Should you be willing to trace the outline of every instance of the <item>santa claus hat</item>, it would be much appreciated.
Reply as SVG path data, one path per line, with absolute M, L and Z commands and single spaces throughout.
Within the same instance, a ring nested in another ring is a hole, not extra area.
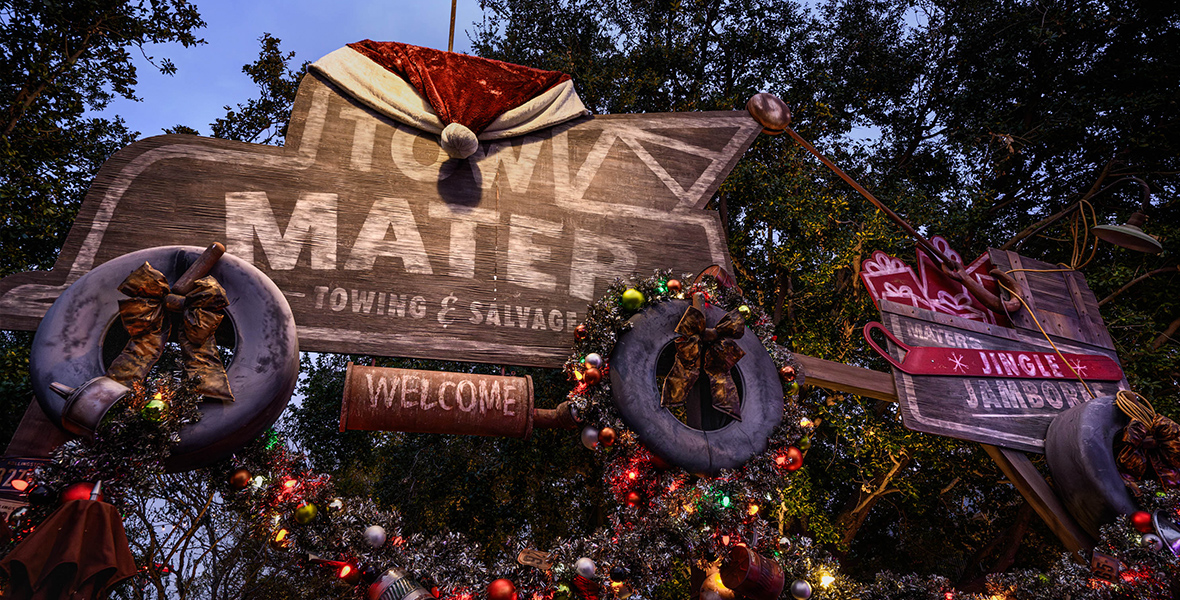
M 440 145 L 454 158 L 465 158 L 474 153 L 480 140 L 496 140 L 522 135 L 589 114 L 575 91 L 569 75 L 554 71 L 546 71 L 494 60 L 399 43 L 364 40 L 332 52 L 309 66 L 354 98 L 393 120 L 440 136 Z

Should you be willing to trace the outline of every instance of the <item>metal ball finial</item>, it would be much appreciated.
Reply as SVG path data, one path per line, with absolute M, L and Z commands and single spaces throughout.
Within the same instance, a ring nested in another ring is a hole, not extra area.
M 758 93 L 751 97 L 747 103 L 746 107 L 748 111 L 763 127 L 763 132 L 770 135 L 777 135 L 783 133 L 792 121 L 788 106 L 778 97 L 769 93 Z

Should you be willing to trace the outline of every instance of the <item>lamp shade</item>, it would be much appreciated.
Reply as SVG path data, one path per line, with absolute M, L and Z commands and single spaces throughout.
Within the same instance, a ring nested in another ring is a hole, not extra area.
M 1139 226 L 1144 223 L 1145 219 L 1143 213 L 1135 212 L 1125 225 L 1107 225 L 1095 226 L 1090 230 L 1094 235 L 1101 239 L 1121 247 L 1136 251 L 1155 254 L 1162 252 L 1162 246 L 1158 240 L 1142 231 Z

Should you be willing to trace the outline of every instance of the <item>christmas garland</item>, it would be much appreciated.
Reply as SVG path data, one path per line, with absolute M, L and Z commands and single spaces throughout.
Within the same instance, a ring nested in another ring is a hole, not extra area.
M 776 343 L 768 317 L 733 289 L 708 276 L 698 284 L 677 286 L 666 271 L 647 279 L 617 280 L 589 310 L 565 369 L 577 382 L 569 396 L 584 421 L 599 429 L 594 454 L 602 468 L 610 513 L 607 526 L 583 538 L 562 540 L 533 554 L 533 560 L 517 560 L 518 552 L 531 549 L 527 527 L 516 536 L 516 544 L 485 562 L 478 545 L 457 532 L 406 534 L 398 511 L 378 506 L 370 497 L 340 497 L 330 477 L 310 470 L 305 458 L 272 430 L 223 462 L 192 473 L 221 498 L 220 507 L 239 535 L 254 546 L 261 566 L 296 583 L 303 597 L 362 596 L 405 575 L 442 600 L 562 599 L 683 597 L 698 591 L 668 587 L 673 575 L 691 568 L 710 575 L 739 544 L 778 564 L 787 580 L 781 597 L 862 600 L 909 598 L 1048 599 L 1169 598 L 1180 578 L 1180 560 L 1144 529 L 1141 516 L 1123 517 L 1103 528 L 1099 550 L 1117 565 L 1112 574 L 1097 574 L 1067 554 L 1047 572 L 1015 571 L 991 576 L 986 595 L 958 593 L 944 577 L 880 573 L 873 583 L 853 581 L 840 574 L 837 561 L 805 537 L 782 533 L 784 497 L 797 493 L 790 474 L 801 462 L 787 459 L 792 449 L 804 445 L 813 425 L 793 400 L 785 405 L 783 423 L 772 433 L 767 451 L 740 468 L 712 477 L 697 477 L 664 465 L 649 453 L 622 422 L 611 400 L 609 365 L 602 359 L 596 384 L 585 379 L 589 354 L 608 357 L 634 314 L 659 303 L 701 292 L 708 302 L 727 310 L 739 309 L 778 367 L 793 367 L 791 353 Z M 54 499 L 73 484 L 103 480 L 106 500 L 122 508 L 157 485 L 181 427 L 200 418 L 193 384 L 166 377 L 148 380 L 112 409 L 93 440 L 73 440 L 57 450 L 50 464 L 40 469 L 30 495 L 34 505 L 9 519 L 18 542 L 54 509 Z M 1144 508 L 1180 518 L 1180 493 L 1142 483 Z M 140 554 L 141 572 L 134 585 L 147 587 L 153 576 L 171 567 Z M 699 589 L 703 599 L 734 597 L 711 576 Z

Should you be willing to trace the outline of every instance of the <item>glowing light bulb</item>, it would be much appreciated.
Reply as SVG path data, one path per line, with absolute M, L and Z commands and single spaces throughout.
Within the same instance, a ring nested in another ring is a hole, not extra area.
M 825 571 L 821 571 L 819 579 L 821 587 L 827 588 L 836 580 L 829 572 Z
M 22 492 L 28 489 L 29 484 L 26 480 L 20 479 L 13 479 L 10 483 L 11 486 L 18 491 Z
M 728 508 L 731 504 L 731 499 L 727 496 L 723 496 L 721 502 L 722 507 Z
M 752 516 L 756 515 L 759 511 L 759 506 L 755 504 L 750 504 L 747 511 L 748 515 Z

